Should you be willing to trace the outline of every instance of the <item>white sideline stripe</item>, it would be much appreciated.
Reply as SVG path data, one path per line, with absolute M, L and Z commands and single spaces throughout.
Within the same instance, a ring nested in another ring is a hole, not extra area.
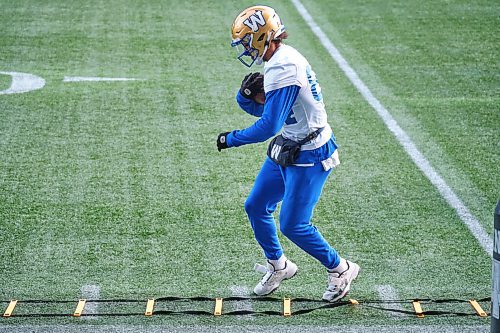
M 89 300 L 99 300 L 100 296 L 100 287 L 97 285 L 89 284 L 81 287 L 81 298 Z M 84 313 L 85 314 L 97 314 L 98 312 L 98 303 L 92 302 L 88 302 L 88 300 L 85 306 Z M 82 316 L 83 319 L 97 319 L 97 317 L 95 316 Z
M 399 297 L 396 291 L 392 286 L 388 285 L 377 285 L 376 288 L 378 293 L 381 300 L 384 301 L 398 300 L 400 298 Z M 386 308 L 387 309 L 404 310 L 400 303 L 382 303 L 382 307 Z M 392 317 L 403 317 L 406 315 L 403 313 L 393 312 L 389 312 Z
M 240 297 L 248 296 L 251 294 L 249 288 L 245 286 L 235 286 L 237 285 L 229 287 L 233 296 L 242 296 Z M 253 311 L 253 307 L 251 301 L 250 300 L 246 301 L 235 302 L 234 311 Z M 238 319 L 243 320 L 252 320 L 255 318 L 251 316 L 237 316 Z
M 45 84 L 45 80 L 42 78 L 29 73 L 11 72 L 6 72 L 0 71 L 0 74 L 8 75 L 12 77 L 11 85 L 8 89 L 0 91 L 0 95 L 4 94 L 8 94 L 23 93 L 43 88 Z
M 372 93 L 354 70 L 343 57 L 323 31 L 316 23 L 306 9 L 299 0 L 291 0 L 303 18 L 328 52 L 349 79 L 365 99 L 375 110 L 382 119 L 387 127 L 394 135 L 414 162 L 436 188 L 442 196 L 457 213 L 460 218 L 465 224 L 484 250 L 492 257 L 493 242 L 480 223 L 431 165 L 430 163 L 417 148 L 405 131 L 400 127 L 396 121 L 388 111 Z
M 147 324 L 143 325 L 16 325 L 14 324 L 2 326 L 0 323 L 0 333 L 19 333 L 23 332 L 40 333 L 62 332 L 67 333 L 130 333 L 134 332 L 147 333 L 161 333 L 165 332 L 176 333 L 209 333 L 218 332 L 241 333 L 260 333 L 266 330 L 266 326 L 250 325 L 226 326 L 213 325 L 199 326 L 183 326 L 151 325 Z M 383 326 L 379 325 L 373 326 L 360 325 L 346 326 L 335 325 L 329 326 L 310 326 L 302 325 L 298 326 L 284 325 L 274 325 L 266 331 L 276 332 L 299 333 L 329 333 L 333 332 L 352 333 L 364 332 L 387 333 L 403 333 L 426 332 L 455 333 L 485 333 L 490 332 L 490 325 L 463 326 L 441 325 L 399 325 Z
M 142 80 L 144 79 L 132 78 L 121 78 L 101 77 L 88 77 L 74 76 L 76 77 L 65 76 L 63 80 L 63 82 L 96 82 L 105 81 L 109 82 L 118 81 L 133 81 Z

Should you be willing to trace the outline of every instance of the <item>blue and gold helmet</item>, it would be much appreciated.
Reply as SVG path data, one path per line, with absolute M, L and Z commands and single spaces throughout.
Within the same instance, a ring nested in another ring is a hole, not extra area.
M 259 5 L 250 7 L 241 12 L 235 19 L 232 26 L 232 41 L 231 46 L 238 48 L 238 58 L 245 66 L 250 67 L 256 62 L 261 65 L 263 57 L 266 52 L 271 41 L 278 38 L 285 30 L 280 18 L 273 8 Z M 244 57 L 250 57 L 251 60 L 249 61 Z

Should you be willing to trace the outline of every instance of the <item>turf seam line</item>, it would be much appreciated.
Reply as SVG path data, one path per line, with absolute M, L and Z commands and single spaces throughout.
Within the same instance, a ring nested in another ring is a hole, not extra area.
M 342 55 L 323 31 L 317 24 L 307 10 L 299 0 L 291 0 L 299 13 L 312 31 L 318 38 L 333 59 L 339 66 L 346 76 L 382 119 L 387 128 L 392 132 L 398 141 L 413 161 L 434 186 L 446 201 L 456 212 L 460 218 L 490 257 L 493 255 L 493 242 L 483 227 L 477 219 L 469 210 L 446 182 L 437 172 L 427 159 L 417 148 L 409 136 L 399 125 L 389 112 L 374 95 Z

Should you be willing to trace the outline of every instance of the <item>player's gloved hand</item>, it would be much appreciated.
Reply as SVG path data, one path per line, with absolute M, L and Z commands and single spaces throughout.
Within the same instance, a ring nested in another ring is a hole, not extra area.
M 258 72 L 254 73 L 250 73 L 245 76 L 242 82 L 240 89 L 240 93 L 246 98 L 250 99 L 254 99 L 258 93 L 264 93 L 263 81 L 264 77 L 261 73 Z
M 227 144 L 226 139 L 227 136 L 230 132 L 219 133 L 217 140 L 217 148 L 219 152 L 223 149 L 225 149 L 229 148 Z

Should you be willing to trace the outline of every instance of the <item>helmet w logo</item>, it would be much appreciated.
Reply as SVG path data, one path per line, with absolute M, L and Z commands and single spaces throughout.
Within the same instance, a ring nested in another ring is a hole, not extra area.
M 246 19 L 243 23 L 244 24 L 250 28 L 254 33 L 258 31 L 260 27 L 264 26 L 266 24 L 262 11 L 258 10 L 257 11 Z

